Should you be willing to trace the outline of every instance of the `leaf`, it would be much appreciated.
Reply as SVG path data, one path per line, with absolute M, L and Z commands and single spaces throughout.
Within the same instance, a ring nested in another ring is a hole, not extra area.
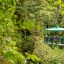
M 61 14 L 64 15 L 64 11 L 61 11 Z
M 3 1 L 1 0 L 0 0 L 1 3 Z
M 0 10 L 0 16 L 1 18 L 5 17 L 5 16 L 2 10 Z
M 64 3 L 62 3 L 61 6 L 64 7 Z
M 62 4 L 60 3 L 63 1 L 59 0 L 53 3 L 56 5 Z
M 40 58 L 39 58 L 35 55 L 30 56 L 32 57 L 32 60 L 36 61 L 40 61 Z

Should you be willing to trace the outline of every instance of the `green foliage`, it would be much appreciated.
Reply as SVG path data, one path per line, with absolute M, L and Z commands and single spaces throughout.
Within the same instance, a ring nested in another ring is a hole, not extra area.
M 64 17 L 63 19 L 64 11 L 64 2 L 61 0 L 53 1 L 55 0 L 0 0 L 0 6 L 1 4 L 0 9 L 0 61 L 1 59 L 0 64 L 26 64 L 26 62 L 27 60 L 29 64 L 39 64 L 41 61 L 41 64 L 63 64 L 64 62 L 64 57 L 63 59 L 64 54 L 64 50 L 60 50 L 59 48 L 52 49 L 47 45 L 41 42 L 44 42 L 44 36 L 43 36 L 45 32 L 43 28 L 44 28 L 44 26 L 48 28 L 48 27 L 52 27 L 56 26 L 57 20 L 59 24 L 63 27 L 64 27 Z M 52 34 L 50 33 L 49 33 L 50 35 Z
M 39 58 L 35 55 L 26 53 L 26 60 L 30 62 L 28 63 L 35 63 L 36 64 L 40 62 L 40 58 Z
M 1 60 L 1 57 L 2 57 L 2 61 L 0 61 L 0 64 L 25 64 L 25 57 L 20 53 L 17 50 L 16 44 L 17 42 L 16 42 L 16 35 L 15 35 L 15 32 L 16 30 L 15 30 L 15 24 L 14 24 L 16 22 L 14 21 L 13 16 L 14 16 L 15 8 L 16 7 L 16 1 L 15 0 L 0 0 L 0 4 L 2 5 L 0 6 L 0 56 L 2 56 L 0 57 Z M 19 38 L 17 37 L 17 38 Z M 3 61 L 3 62 L 2 61 Z
M 14 50 L 11 49 L 9 50 L 4 51 L 4 56 L 7 60 L 11 62 L 11 64 L 20 64 L 18 63 L 22 64 L 25 64 L 25 60 L 24 56 L 20 53 Z
M 39 59 L 36 55 L 26 54 L 27 58 L 26 59 L 30 60 L 31 59 L 33 61 L 40 61 L 40 57 Z
M 61 4 L 62 1 L 60 0 L 56 0 L 58 1 L 54 2 L 54 4 L 58 5 Z
M 64 49 L 60 49 L 56 47 L 52 49 L 49 47 L 50 46 L 43 43 L 41 42 L 43 41 L 38 41 L 40 42 L 36 43 L 35 49 L 33 53 L 34 54 L 38 56 L 38 58 L 39 56 L 41 60 L 41 64 L 63 64 L 64 62 L 63 56 L 64 54 Z
M 23 27 L 26 29 L 30 30 L 34 28 L 35 27 L 35 23 L 30 21 L 24 21 L 23 23 Z

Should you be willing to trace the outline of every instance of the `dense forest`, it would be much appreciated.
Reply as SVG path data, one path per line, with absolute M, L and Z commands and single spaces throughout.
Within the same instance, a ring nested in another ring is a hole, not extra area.
M 60 36 L 63 36 L 64 38 L 64 32 L 56 32 L 58 33 L 53 32 L 49 32 L 47 33 L 45 29 L 48 28 L 57 27 L 57 25 L 58 25 L 63 28 L 64 28 L 64 0 L 0 0 L 0 64 L 64 64 L 64 49 L 57 46 L 53 46 L 55 45 L 50 46 L 44 42 L 44 38 L 46 34 L 51 35 L 56 35 L 56 34 Z

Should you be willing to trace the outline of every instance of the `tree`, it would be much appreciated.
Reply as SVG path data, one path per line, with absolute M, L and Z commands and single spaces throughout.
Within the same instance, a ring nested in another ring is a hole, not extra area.
M 16 25 L 15 27 L 15 24 L 14 15 L 15 17 L 14 13 L 16 5 L 16 1 L 14 0 L 0 0 L 0 5 L 1 3 L 0 10 L 0 61 L 1 59 L 0 63 L 3 64 L 20 64 L 18 63 L 23 64 L 25 64 L 25 58 L 22 54 L 17 51 L 17 47 L 16 46 L 17 40 L 16 39 L 18 38 L 17 35 L 18 34 L 15 29 Z M 16 35 L 15 33 L 16 31 Z

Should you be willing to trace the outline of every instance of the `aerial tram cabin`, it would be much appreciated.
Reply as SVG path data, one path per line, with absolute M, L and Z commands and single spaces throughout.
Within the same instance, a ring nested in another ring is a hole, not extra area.
M 64 47 L 64 36 L 60 36 L 56 33 L 63 32 L 64 32 L 64 28 L 62 28 L 58 26 L 57 27 L 51 28 L 47 28 L 46 30 L 47 34 L 48 32 L 53 32 L 57 34 L 53 35 L 53 33 L 50 37 L 50 35 L 46 34 L 44 38 L 44 42 L 51 45 L 51 44 L 60 46 Z

